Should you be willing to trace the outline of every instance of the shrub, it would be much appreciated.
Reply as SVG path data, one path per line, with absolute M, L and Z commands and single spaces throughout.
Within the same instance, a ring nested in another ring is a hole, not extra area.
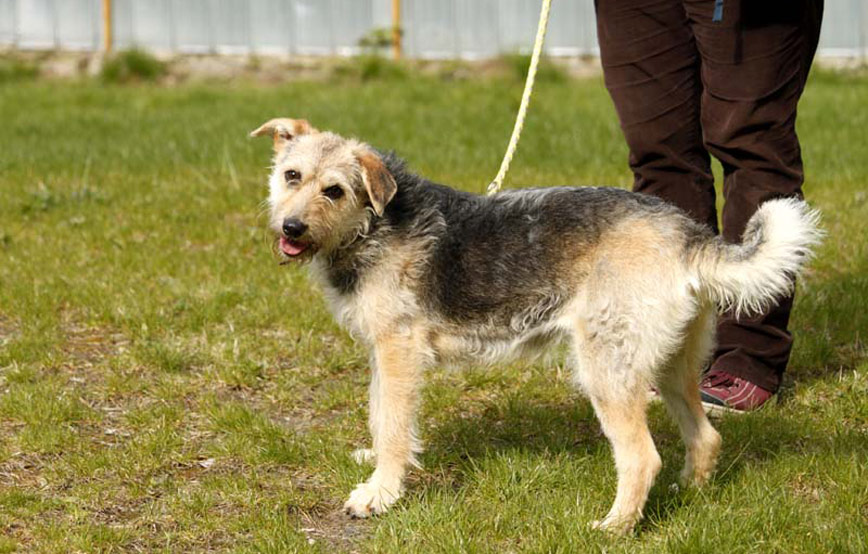
M 406 77 L 406 70 L 401 64 L 377 55 L 364 55 L 356 58 L 360 75 L 363 80 L 378 79 L 401 79 Z
M 35 78 L 38 74 L 38 68 L 35 64 L 27 62 L 11 57 L 0 57 L 0 83 L 11 82 Z
M 361 51 L 360 55 L 351 59 L 348 64 L 343 64 L 337 68 L 337 74 L 356 76 L 363 80 L 380 79 L 402 79 L 407 77 L 407 70 L 401 63 L 390 60 L 386 56 L 392 43 L 393 29 L 386 27 L 372 29 L 357 41 Z M 402 33 L 401 29 L 397 29 L 398 33 Z
M 391 60 L 378 55 L 363 54 L 342 61 L 334 66 L 332 73 L 335 77 L 346 78 L 356 78 L 364 81 L 371 80 L 400 80 L 408 78 L 408 69 L 402 63 Z
M 154 81 L 166 73 L 166 64 L 145 51 L 132 49 L 118 53 L 106 60 L 101 70 L 100 76 L 105 82 L 123 83 L 145 81 Z
M 529 55 L 515 53 L 501 56 L 501 60 L 508 72 L 510 76 L 521 81 L 525 81 L 530 64 L 531 56 Z M 536 75 L 536 80 L 544 82 L 562 82 L 566 80 L 566 72 L 548 59 L 544 55 L 541 56 Z

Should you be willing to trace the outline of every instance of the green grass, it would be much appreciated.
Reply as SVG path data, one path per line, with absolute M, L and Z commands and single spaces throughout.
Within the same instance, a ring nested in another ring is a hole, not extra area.
M 166 64 L 162 62 L 149 53 L 142 50 L 133 49 L 122 51 L 113 55 L 106 60 L 100 71 L 100 78 L 109 83 L 123 83 L 147 81 L 154 81 L 166 73 Z
M 39 74 L 38 66 L 34 64 L 18 58 L 14 56 L 0 54 L 0 83 L 7 83 L 22 80 L 29 80 L 34 78 Z
M 272 116 L 306 116 L 313 124 L 398 150 L 414 169 L 434 179 L 480 193 L 498 168 L 522 88 L 514 78 L 444 82 L 424 77 L 362 81 L 353 77 L 280 86 L 101 86 L 95 82 L 53 83 L 30 81 L 0 86 L 0 425 L 0 551 L 231 551 L 608 552 L 865 552 L 868 533 L 868 311 L 868 204 L 865 130 L 868 126 L 868 78 L 818 72 L 810 82 L 799 113 L 810 201 L 823 211 L 828 238 L 801 284 L 792 326 L 797 337 L 786 400 L 754 415 L 718 421 L 725 443 L 719 473 L 703 491 L 680 491 L 673 487 L 683 454 L 676 429 L 659 405 L 651 408 L 651 426 L 665 465 L 648 502 L 646 519 L 634 537 L 615 539 L 590 531 L 588 522 L 603 515 L 614 494 L 615 477 L 609 450 L 587 401 L 569 386 L 562 365 L 514 365 L 461 373 L 432 371 L 423 402 L 424 471 L 413 471 L 405 498 L 389 513 L 372 521 L 348 521 L 338 512 L 347 494 L 370 470 L 353 464 L 348 452 L 366 444 L 367 353 L 335 325 L 301 269 L 279 267 L 270 252 L 261 211 L 270 146 L 245 134 Z M 629 184 L 626 151 L 610 101 L 600 80 L 553 79 L 538 88 L 508 185 Z

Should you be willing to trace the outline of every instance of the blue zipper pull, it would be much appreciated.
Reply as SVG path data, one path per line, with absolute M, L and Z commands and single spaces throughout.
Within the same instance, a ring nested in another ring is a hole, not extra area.
M 714 22 L 721 22 L 723 17 L 723 8 L 724 0 L 715 0 L 714 10 L 712 20 Z

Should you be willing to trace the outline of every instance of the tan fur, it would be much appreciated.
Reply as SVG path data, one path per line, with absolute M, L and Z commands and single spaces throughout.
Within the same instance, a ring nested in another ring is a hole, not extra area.
M 311 126 L 307 120 L 301 119 L 277 118 L 268 121 L 250 133 L 251 138 L 264 135 L 271 134 L 273 139 L 273 148 L 276 153 L 280 152 L 286 145 L 289 142 L 299 135 L 309 134 L 318 132 L 318 130 Z
M 721 444 L 720 435 L 712 427 L 705 416 L 696 384 L 699 379 L 699 371 L 711 356 L 713 347 L 713 327 L 716 322 L 714 305 L 706 304 L 698 317 L 689 327 L 684 345 L 677 355 L 673 357 L 668 368 L 662 372 L 657 382 L 658 388 L 666 403 L 668 409 L 678 424 L 687 449 L 685 457 L 685 465 L 681 474 L 681 480 L 683 485 L 703 485 L 714 471 Z
M 382 215 L 386 204 L 392 199 L 396 192 L 397 186 L 393 178 L 386 170 L 379 156 L 371 152 L 363 152 L 357 157 L 362 168 L 362 177 L 364 184 L 372 203 L 374 210 L 377 215 Z
M 270 182 L 271 227 L 277 235 L 285 218 L 294 217 L 304 221 L 310 226 L 306 238 L 317 246 L 301 256 L 298 261 L 309 261 L 318 249 L 331 249 L 350 241 L 366 231 L 366 206 L 368 202 L 387 202 L 395 192 L 388 196 L 388 185 L 382 185 L 383 195 L 377 199 L 370 198 L 363 180 L 366 172 L 363 162 L 372 152 L 366 145 L 316 130 L 307 121 L 281 118 L 268 121 L 250 134 L 256 136 L 274 132 L 275 162 Z M 322 196 L 322 191 L 333 185 L 340 185 L 345 191 L 345 197 L 335 201 Z M 290 187 L 283 179 L 284 172 L 291 169 L 298 171 L 302 176 L 299 184 Z M 376 164 L 368 160 L 367 163 L 375 169 Z
M 419 450 L 415 432 L 415 421 L 414 417 L 422 368 L 425 364 L 423 340 L 424 328 L 410 327 L 395 329 L 391 332 L 385 332 L 375 340 L 373 372 L 370 390 L 369 426 L 373 440 L 373 451 L 376 457 L 376 469 L 368 481 L 357 486 L 346 503 L 346 507 L 353 515 L 362 516 L 383 512 L 402 494 L 404 477 L 408 465 L 417 465 L 414 452 Z
M 355 326 L 372 346 L 372 379 L 370 387 L 369 427 L 373 441 L 372 455 L 376 460 L 376 469 L 368 481 L 357 486 L 345 506 L 348 512 L 360 518 L 383 512 L 401 495 L 403 479 L 408 466 L 419 466 L 414 454 L 422 450 L 415 431 L 415 411 L 423 369 L 431 363 L 432 351 L 428 339 L 430 335 L 427 323 L 418 307 L 408 305 L 408 298 L 399 292 L 403 281 L 415 277 L 410 262 L 416 245 L 397 246 L 399 252 L 389 267 L 375 273 L 362 284 L 363 292 L 357 305 L 344 307 L 346 319 L 366 322 Z
M 420 278 L 420 261 L 424 259 L 428 245 L 423 239 L 397 241 L 383 246 L 389 250 L 389 256 L 366 274 L 359 284 L 359 293 L 351 296 L 341 295 L 327 286 L 324 291 L 332 311 L 339 323 L 355 337 L 372 346 L 378 337 L 406 325 L 410 321 L 424 322 L 429 327 L 424 311 L 419 307 L 411 288 Z M 316 279 L 323 282 L 322 268 L 316 260 L 311 268 Z

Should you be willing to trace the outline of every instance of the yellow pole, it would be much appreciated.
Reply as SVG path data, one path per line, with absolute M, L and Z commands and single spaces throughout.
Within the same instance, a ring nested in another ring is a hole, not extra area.
M 401 17 L 401 0 L 392 0 L 392 46 L 393 56 L 395 60 L 400 60 L 402 56 Z
M 102 4 L 103 10 L 103 22 L 104 44 L 104 50 L 107 55 L 111 52 L 113 43 L 112 28 L 112 0 L 103 0 Z

